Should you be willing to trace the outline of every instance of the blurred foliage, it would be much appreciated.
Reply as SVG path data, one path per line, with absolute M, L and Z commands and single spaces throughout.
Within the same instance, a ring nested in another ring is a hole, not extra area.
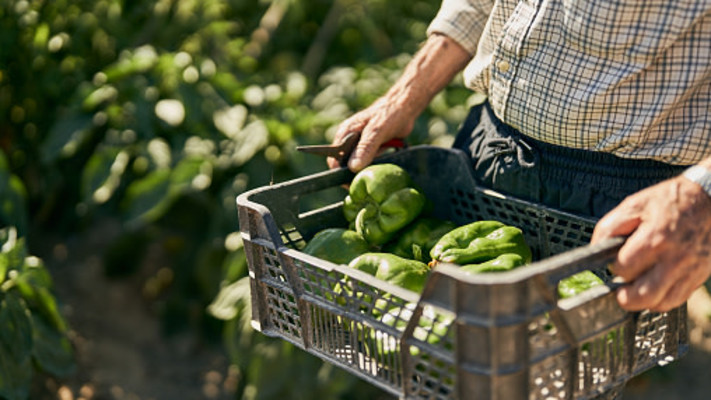
M 52 291 L 52 279 L 41 259 L 28 255 L 24 239 L 18 236 L 17 229 L 11 227 L 0 229 L 0 328 L 0 397 L 10 400 L 22 400 L 27 398 L 34 373 L 40 371 L 61 377 L 71 373 L 75 368 L 71 343 L 67 337 L 67 325 L 57 306 L 57 301 Z
M 28 397 L 30 384 L 36 371 L 64 377 L 74 370 L 73 350 L 67 336 L 68 328 L 63 316 L 59 312 L 57 300 L 52 290 L 53 282 L 41 259 L 28 254 L 24 236 L 28 229 L 28 216 L 24 184 L 18 177 L 10 173 L 5 155 L 0 151 L 0 398 L 11 400 L 22 400 Z
M 209 330 L 221 326 L 230 354 L 244 381 L 238 396 L 248 398 L 283 398 L 287 388 L 273 384 L 298 373 L 300 387 L 308 398 L 348 398 L 355 380 L 282 342 L 253 334 L 247 323 L 246 261 L 239 237 L 235 197 L 248 189 L 326 169 L 325 159 L 293 151 L 296 145 L 329 142 L 338 123 L 385 92 L 424 39 L 426 26 L 439 7 L 438 0 L 165 0 L 153 1 L 127 0 L 0 0 L 0 148 L 7 156 L 7 166 L 15 178 L 0 181 L 0 219 L 16 227 L 32 246 L 33 228 L 63 233 L 77 232 L 100 218 L 121 218 L 124 230 L 103 255 L 107 274 L 120 277 L 137 271 L 150 246 L 158 246 L 168 257 L 169 268 L 145 282 L 144 296 L 160 311 L 167 334 L 179 329 Z M 409 142 L 450 145 L 451 135 L 476 97 L 457 82 L 436 98 L 418 122 Z M 8 206 L 7 198 L 25 199 Z M 204 311 L 211 302 L 213 314 Z M 22 213 L 8 207 L 26 208 Z

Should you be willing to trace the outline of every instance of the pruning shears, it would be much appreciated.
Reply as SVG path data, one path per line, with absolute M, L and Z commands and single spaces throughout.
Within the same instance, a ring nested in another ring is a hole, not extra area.
M 352 132 L 347 134 L 341 142 L 337 144 L 313 145 L 307 145 L 297 146 L 296 150 L 312 154 L 335 158 L 341 167 L 346 167 L 349 159 L 352 153 L 355 149 L 360 137 L 360 132 Z M 402 139 L 391 139 L 381 145 L 380 149 L 382 150 L 390 148 L 399 149 L 405 148 L 407 143 Z

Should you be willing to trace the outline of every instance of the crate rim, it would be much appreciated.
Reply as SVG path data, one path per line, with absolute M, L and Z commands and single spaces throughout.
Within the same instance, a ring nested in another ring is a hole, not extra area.
M 538 275 L 550 274 L 570 264 L 574 261 L 578 262 L 583 257 L 599 256 L 600 253 L 615 253 L 624 242 L 624 237 L 614 237 L 595 244 L 589 244 L 555 255 L 534 261 L 520 268 L 494 274 L 467 274 L 459 270 L 455 264 L 441 263 L 433 268 L 462 282 L 473 284 L 496 285 L 505 285 L 517 283 Z M 271 216 L 271 211 L 265 206 L 251 199 L 257 195 L 267 195 L 271 191 L 278 191 L 284 187 L 295 186 L 301 183 L 324 177 L 346 180 L 356 175 L 346 167 L 340 167 L 317 172 L 306 176 L 298 177 L 281 182 L 252 189 L 237 195 L 236 202 L 238 207 L 248 207 L 256 210 L 263 216 L 267 215 Z M 288 251 L 298 259 L 329 270 L 334 269 L 348 275 L 354 270 L 344 264 L 335 264 L 319 258 L 314 257 L 286 245 L 281 238 L 272 236 L 277 251 Z M 376 159 L 374 163 L 385 163 L 391 161 L 393 155 L 401 154 L 405 152 L 428 151 L 442 151 L 452 153 L 458 157 L 465 157 L 464 152 L 458 149 L 440 147 L 431 145 L 416 145 Z M 537 209 L 547 213 L 580 219 L 592 223 L 596 222 L 595 218 L 576 215 L 567 212 L 536 204 Z M 489 196 L 493 196 L 505 200 L 527 203 L 532 203 L 503 193 L 477 185 L 476 189 Z M 380 281 L 388 286 L 378 288 L 386 290 L 404 291 L 408 297 L 419 297 L 418 293 Z M 267 230 L 278 229 L 274 222 L 267 219 Z M 586 266 L 581 266 L 565 276 L 584 270 Z M 242 235 L 249 235 L 242 228 Z

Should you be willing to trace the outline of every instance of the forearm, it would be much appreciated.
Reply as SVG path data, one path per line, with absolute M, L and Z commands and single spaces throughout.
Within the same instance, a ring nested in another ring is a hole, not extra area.
M 435 95 L 448 85 L 456 75 L 464 68 L 471 58 L 470 54 L 462 47 L 447 36 L 439 34 L 432 34 L 406 67 L 402 75 L 381 100 L 398 102 L 398 106 L 408 109 L 415 115 L 421 113 L 427 106 Z

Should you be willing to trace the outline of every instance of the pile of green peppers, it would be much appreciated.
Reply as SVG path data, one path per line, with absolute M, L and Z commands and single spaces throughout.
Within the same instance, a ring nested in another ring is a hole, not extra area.
M 440 238 L 447 233 L 458 226 L 450 221 L 442 220 L 428 216 L 424 216 L 415 220 L 398 234 L 398 237 L 385 246 L 385 251 L 406 258 L 421 261 L 427 263 L 431 262 L 430 252 Z
M 428 200 L 406 170 L 394 164 L 373 164 L 356 174 L 344 199 L 343 212 L 348 226 L 327 228 L 315 235 L 301 251 L 336 264 L 342 264 L 372 275 L 377 278 L 417 293 L 421 292 L 431 267 L 442 262 L 458 264 L 467 274 L 506 271 L 531 262 L 531 252 L 520 229 L 497 221 L 478 221 L 462 226 L 430 216 L 427 211 Z

